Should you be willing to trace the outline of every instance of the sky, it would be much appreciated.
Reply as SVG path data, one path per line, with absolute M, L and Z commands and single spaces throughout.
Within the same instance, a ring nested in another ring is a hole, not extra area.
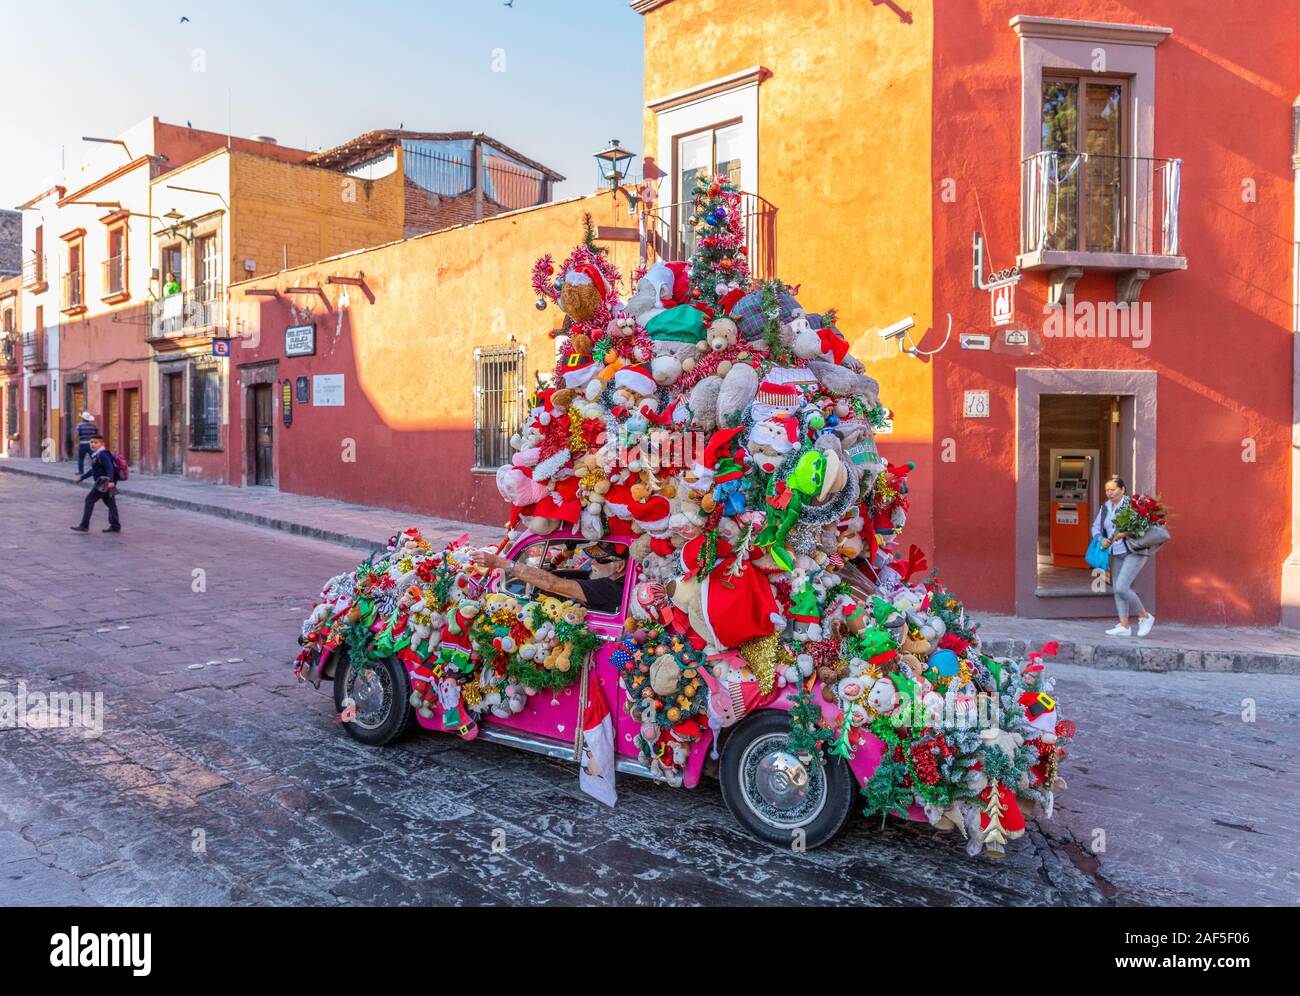
M 499 0 L 361 0 L 310 3 L 281 0 L 113 0 L 0 0 L 0 40 L 7 92 L 0 99 L 0 207 L 13 207 L 46 188 L 59 171 L 62 155 L 70 166 L 84 155 L 82 136 L 112 137 L 153 114 L 166 121 L 224 133 L 229 117 L 234 135 L 272 135 L 282 144 L 313 150 L 332 147 L 366 131 L 400 126 L 419 131 L 480 130 L 569 178 L 556 189 L 556 197 L 574 196 L 596 188 L 595 153 L 617 137 L 629 151 L 640 153 L 642 114 L 642 19 L 622 0 Z

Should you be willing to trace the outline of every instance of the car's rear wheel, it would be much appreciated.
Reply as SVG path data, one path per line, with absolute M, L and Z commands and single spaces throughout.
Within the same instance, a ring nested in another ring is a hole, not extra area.
M 359 671 L 344 656 L 336 662 L 334 689 L 335 707 L 341 713 L 350 704 L 355 707 L 355 715 L 343 725 L 349 735 L 366 745 L 381 746 L 393 742 L 408 732 L 415 714 L 410 703 L 410 684 L 405 666 L 393 656 L 379 661 L 370 661 Z
M 818 847 L 836 836 L 850 817 L 857 785 L 845 762 L 834 757 L 828 761 L 815 755 L 807 764 L 786 750 L 789 716 L 783 711 L 765 710 L 745 720 L 729 734 L 722 751 L 719 778 L 724 800 L 736 819 L 754 835 L 779 846 L 806 849 Z

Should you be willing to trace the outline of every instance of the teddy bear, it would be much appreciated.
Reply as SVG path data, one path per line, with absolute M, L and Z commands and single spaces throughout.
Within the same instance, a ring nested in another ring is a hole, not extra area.
M 580 626 L 584 623 L 587 613 L 586 607 L 576 602 L 566 602 L 562 608 L 560 617 L 563 622 L 571 626 Z
M 781 418 L 771 418 L 758 423 L 750 430 L 746 446 L 747 451 L 756 467 L 765 474 L 773 474 L 792 450 L 797 446 L 798 422 L 791 415 Z
M 752 403 L 758 394 L 759 380 L 756 370 L 746 363 L 740 363 L 733 366 L 722 379 L 717 400 L 717 421 L 719 425 L 728 425 Z

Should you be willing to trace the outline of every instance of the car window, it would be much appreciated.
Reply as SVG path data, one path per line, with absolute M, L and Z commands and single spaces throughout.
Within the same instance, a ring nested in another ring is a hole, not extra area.
M 514 562 L 525 566 L 534 567 L 542 566 L 547 541 L 539 540 L 523 548 L 517 556 L 513 558 Z M 499 590 L 518 596 L 527 596 L 531 594 L 531 586 L 517 578 L 507 578 L 499 585 Z

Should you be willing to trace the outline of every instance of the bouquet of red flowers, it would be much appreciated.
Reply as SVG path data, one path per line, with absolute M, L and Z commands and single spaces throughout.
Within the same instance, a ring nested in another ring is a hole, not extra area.
M 1114 522 L 1116 531 L 1121 531 L 1133 537 L 1141 537 L 1153 526 L 1165 526 L 1167 522 L 1168 512 L 1158 497 L 1138 493 L 1130 497 L 1115 514 Z

